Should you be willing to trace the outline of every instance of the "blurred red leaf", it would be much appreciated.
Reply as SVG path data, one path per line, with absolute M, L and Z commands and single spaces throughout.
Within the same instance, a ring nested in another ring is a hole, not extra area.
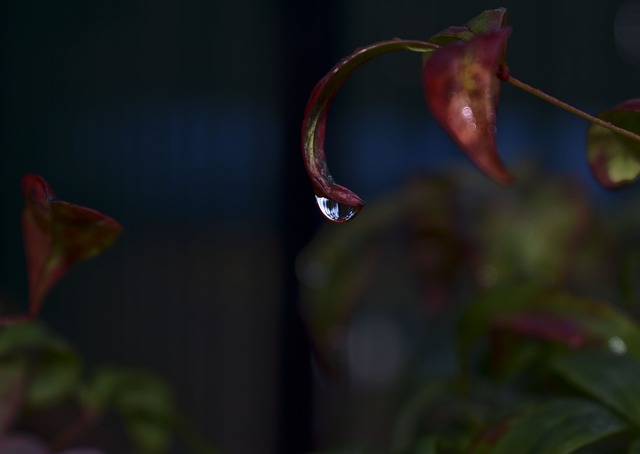
M 640 141 L 627 137 L 596 124 L 591 124 L 588 129 L 587 140 L 587 153 L 590 166 L 595 176 L 602 185 L 608 188 L 615 188 L 630 184 L 637 180 L 640 175 Z M 624 102 L 610 109 L 599 114 L 598 118 L 632 132 L 640 135 L 640 99 L 633 99 Z
M 121 226 L 114 220 L 97 211 L 59 200 L 44 179 L 37 175 L 25 175 L 22 179 L 22 187 L 25 198 L 25 208 L 22 214 L 22 227 L 29 286 L 29 312 L 26 316 L 0 318 L 0 324 L 9 324 L 32 319 L 39 314 L 43 299 L 53 286 L 75 262 L 89 258 L 108 248 L 121 232 Z
M 570 347 L 575 348 L 582 346 L 587 340 L 589 334 L 586 329 L 577 322 L 570 318 L 548 313 L 523 312 L 521 313 L 511 314 L 500 317 L 492 322 L 493 328 L 502 331 L 510 332 L 516 334 L 526 337 L 558 342 Z
M 499 158 L 496 147 L 496 111 L 499 95 L 500 81 L 497 76 L 503 54 L 511 29 L 506 27 L 485 34 L 479 35 L 466 42 L 461 41 L 449 43 L 433 53 L 425 62 L 423 68 L 423 82 L 427 103 L 433 115 L 453 140 L 482 171 L 495 180 L 501 183 L 509 183 L 514 179 L 504 167 Z

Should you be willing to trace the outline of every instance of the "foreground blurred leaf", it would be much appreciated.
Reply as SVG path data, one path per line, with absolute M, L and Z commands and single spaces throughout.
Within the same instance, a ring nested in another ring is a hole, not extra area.
M 568 346 L 588 345 L 607 346 L 613 350 L 621 350 L 640 358 L 640 329 L 630 318 L 604 302 L 571 296 L 563 292 L 549 291 L 530 286 L 506 286 L 486 292 L 473 304 L 467 309 L 460 320 L 457 341 L 463 364 L 467 364 L 472 346 L 481 337 L 485 336 L 493 329 L 507 328 L 526 337 L 558 341 Z M 527 319 L 528 314 L 532 316 Z
M 493 179 L 501 183 L 509 183 L 514 179 L 504 167 L 498 155 L 496 147 L 496 110 L 499 97 L 500 81 L 497 76 L 499 66 L 511 29 L 507 27 L 485 34 L 479 35 L 467 42 L 453 42 L 432 53 L 423 66 L 423 86 L 427 103 L 436 120 L 476 166 Z
M 553 363 L 553 368 L 557 374 L 576 387 L 623 416 L 631 423 L 640 429 L 640 363 L 637 359 L 624 355 L 619 355 L 603 352 L 581 352 L 557 358 Z
M 525 413 L 513 422 L 492 450 L 490 454 L 562 454 L 574 452 L 584 446 L 627 429 L 626 424 L 615 415 L 607 409 L 587 400 L 571 398 L 554 400 L 535 407 Z
M 587 136 L 587 152 L 589 163 L 594 174 L 601 184 L 609 188 L 615 188 L 629 184 L 637 180 L 640 175 L 640 141 L 627 137 L 595 124 L 590 124 Z M 640 135 L 640 99 L 633 99 L 624 102 L 611 109 L 598 114 L 598 118 L 632 132 Z
M 3 361 L 0 364 L 0 437 L 5 433 L 19 415 L 24 395 L 26 368 L 23 361 Z
M 120 233 L 121 227 L 117 222 L 97 211 L 59 200 L 55 195 L 43 177 L 35 175 L 25 175 L 22 179 L 22 187 L 25 198 L 25 208 L 22 215 L 22 226 L 25 252 L 27 261 L 29 288 L 29 314 L 23 317 L 7 317 L 0 319 L 0 323 L 9 323 L 31 319 L 38 315 L 44 298 L 53 286 L 65 273 L 73 263 L 94 256 L 110 246 Z
M 65 342 L 49 333 L 41 325 L 34 323 L 11 326 L 0 328 L 0 357 L 6 357 L 5 364 L 19 363 L 24 365 L 26 372 L 24 387 L 24 403 L 30 410 L 39 410 L 55 404 L 69 395 L 79 383 L 82 369 L 82 364 L 75 350 Z
M 82 369 L 82 364 L 77 354 L 71 347 L 61 340 L 51 339 L 37 353 L 31 361 L 31 364 L 25 398 L 25 403 L 31 410 L 38 410 L 46 408 L 60 401 L 71 394 L 80 381 Z
M 165 384 L 158 379 L 148 374 L 141 372 L 134 372 L 110 368 L 103 368 L 96 373 L 93 379 L 82 391 L 81 398 L 84 404 L 89 411 L 101 413 L 111 406 L 118 411 L 122 417 L 125 427 L 140 453 L 149 454 L 161 453 L 167 450 L 173 437 L 177 416 L 171 394 Z

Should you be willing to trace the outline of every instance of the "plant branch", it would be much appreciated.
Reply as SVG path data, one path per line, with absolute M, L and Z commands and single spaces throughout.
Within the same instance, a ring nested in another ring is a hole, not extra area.
M 548 102 L 588 121 L 634 140 L 640 141 L 640 135 L 634 133 L 630 131 L 591 115 L 572 106 L 544 92 L 521 81 L 509 75 L 504 80 L 521 89 Z

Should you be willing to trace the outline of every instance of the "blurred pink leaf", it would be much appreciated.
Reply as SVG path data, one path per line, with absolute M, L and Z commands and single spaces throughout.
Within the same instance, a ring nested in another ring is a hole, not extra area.
M 483 172 L 500 183 L 510 183 L 513 179 L 500 160 L 496 147 L 496 113 L 499 96 L 500 80 L 497 75 L 511 28 L 505 27 L 485 34 L 479 35 L 466 42 L 461 41 L 448 44 L 435 51 L 425 62 L 423 68 L 423 85 L 428 106 L 436 119 L 452 139 Z
M 29 287 L 29 314 L 21 317 L 5 317 L 0 319 L 0 324 L 8 324 L 32 319 L 39 314 L 44 298 L 53 286 L 75 262 L 89 258 L 101 252 L 110 246 L 121 232 L 121 226 L 114 220 L 97 211 L 59 200 L 44 179 L 37 175 L 25 175 L 22 179 L 22 187 L 25 198 L 25 208 L 22 214 L 22 228 L 27 267 Z
M 526 312 L 511 314 L 498 318 L 492 322 L 493 328 L 498 330 L 512 333 L 529 338 L 536 338 L 548 341 L 553 341 L 561 343 L 569 347 L 575 348 L 584 345 L 587 340 L 589 334 L 586 329 L 577 322 L 569 317 L 546 313 Z
M 34 437 L 26 435 L 14 435 L 12 436 L 0 438 L 0 453 L 5 454 L 52 454 L 50 450 L 40 441 Z
M 602 185 L 608 188 L 615 188 L 630 184 L 637 180 L 640 175 L 640 141 L 625 136 L 595 124 L 591 124 L 588 129 L 587 140 L 587 153 L 590 166 L 595 176 Z M 640 99 L 633 99 L 624 102 L 611 109 L 598 114 L 598 118 L 634 133 L 640 134 Z

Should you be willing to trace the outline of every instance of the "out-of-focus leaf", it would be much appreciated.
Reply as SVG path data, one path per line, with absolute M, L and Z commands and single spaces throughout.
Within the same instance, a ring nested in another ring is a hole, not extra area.
M 437 448 L 438 444 L 438 440 L 436 436 L 432 436 L 421 439 L 418 444 L 416 448 L 413 452 L 413 454 L 437 454 L 438 450 Z
M 555 359 L 552 366 L 556 373 L 568 382 L 618 413 L 638 428 L 640 424 L 640 363 L 637 359 L 628 356 L 596 351 L 589 351 L 563 356 Z
M 587 153 L 590 166 L 595 176 L 602 185 L 608 188 L 615 188 L 630 184 L 638 179 L 640 175 L 640 141 L 627 137 L 595 124 L 590 124 L 587 135 Z M 640 99 L 633 99 L 624 102 L 611 109 L 598 114 L 598 118 L 634 133 L 640 134 Z
M 73 448 L 75 449 L 66 450 L 58 454 L 104 454 L 104 452 L 100 450 L 93 448 Z
M 561 292 L 547 291 L 531 286 L 500 287 L 487 292 L 465 311 L 460 321 L 457 341 L 463 364 L 467 363 L 470 349 L 478 339 L 488 334 L 490 330 L 500 326 L 501 320 L 524 316 L 535 313 L 538 320 L 556 320 L 556 325 L 552 331 L 556 331 L 563 326 L 567 328 L 566 332 L 545 333 L 539 330 L 520 330 L 521 334 L 540 339 L 555 337 L 557 341 L 563 338 L 568 346 L 586 345 L 608 346 L 612 351 L 619 353 L 626 352 L 640 359 L 640 328 L 627 316 L 619 312 L 610 305 L 599 301 L 575 297 Z M 535 325 L 541 327 L 539 323 Z
M 496 75 L 511 29 L 507 27 L 485 34 L 476 36 L 467 42 L 454 42 L 438 49 L 423 64 L 423 85 L 428 106 L 436 119 L 454 141 L 467 155 L 476 166 L 493 179 L 501 183 L 510 183 L 513 179 L 500 160 L 496 147 L 496 113 L 499 96 L 500 81 Z
M 24 324 L 16 325 L 0 328 L 0 356 L 14 355 L 15 354 L 23 355 L 29 351 L 41 348 L 41 346 L 47 343 L 51 338 L 50 334 L 44 329 L 42 325 L 35 323 Z
M 364 201 L 349 189 L 335 183 L 329 170 L 325 155 L 324 146 L 327 116 L 332 100 L 344 82 L 355 69 L 375 57 L 391 52 L 403 50 L 422 52 L 433 49 L 433 44 L 417 41 L 392 40 L 377 43 L 358 49 L 335 65 L 315 86 L 310 96 L 305 110 L 302 128 L 302 149 L 305 166 L 316 194 L 318 205 L 325 217 L 334 222 L 345 222 L 353 218 L 364 205 Z
M 65 343 L 58 340 L 51 340 L 39 350 L 33 359 L 29 374 L 25 397 L 25 404 L 29 408 L 35 410 L 43 409 L 60 401 L 71 394 L 80 381 L 82 365 L 77 353 Z
M 532 408 L 514 421 L 492 450 L 490 454 L 560 454 L 571 453 L 582 447 L 599 440 L 626 430 L 628 425 L 607 409 L 587 400 L 574 398 L 575 399 L 557 399 Z
M 26 367 L 23 361 L 9 361 L 5 360 L 0 363 L 0 437 L 5 433 L 19 415 L 20 408 L 23 400 L 25 384 Z
M 31 319 L 38 315 L 44 298 L 53 286 L 75 262 L 89 258 L 109 247 L 120 233 L 122 227 L 114 220 L 97 211 L 59 200 L 42 176 L 28 174 L 22 177 L 22 187 L 25 198 L 25 208 L 22 214 L 22 228 L 27 265 L 29 288 L 29 314 L 21 317 L 7 317 L 0 319 L 0 323 L 8 324 Z
M 634 440 L 630 445 L 629 449 L 628 454 L 640 454 L 640 439 L 636 440 Z
M 31 436 L 23 435 L 14 435 L 9 437 L 0 438 L 0 453 L 5 454 L 51 454 L 51 451 L 42 442 Z
M 48 333 L 46 329 L 35 323 L 30 323 L 0 328 L 0 357 L 5 357 L 9 363 L 16 362 L 25 365 L 27 374 L 25 378 L 24 389 L 24 403 L 28 408 L 38 410 L 54 404 L 69 395 L 78 383 L 81 375 L 82 365 L 80 360 L 76 353 L 67 343 Z
M 115 408 L 121 415 L 125 426 L 139 452 L 146 454 L 164 453 L 168 448 L 172 440 L 177 416 L 171 394 L 165 384 L 158 379 L 148 374 L 109 368 L 104 368 L 96 373 L 95 377 L 83 390 L 81 394 L 82 401 L 89 411 L 101 413 L 109 407 Z

